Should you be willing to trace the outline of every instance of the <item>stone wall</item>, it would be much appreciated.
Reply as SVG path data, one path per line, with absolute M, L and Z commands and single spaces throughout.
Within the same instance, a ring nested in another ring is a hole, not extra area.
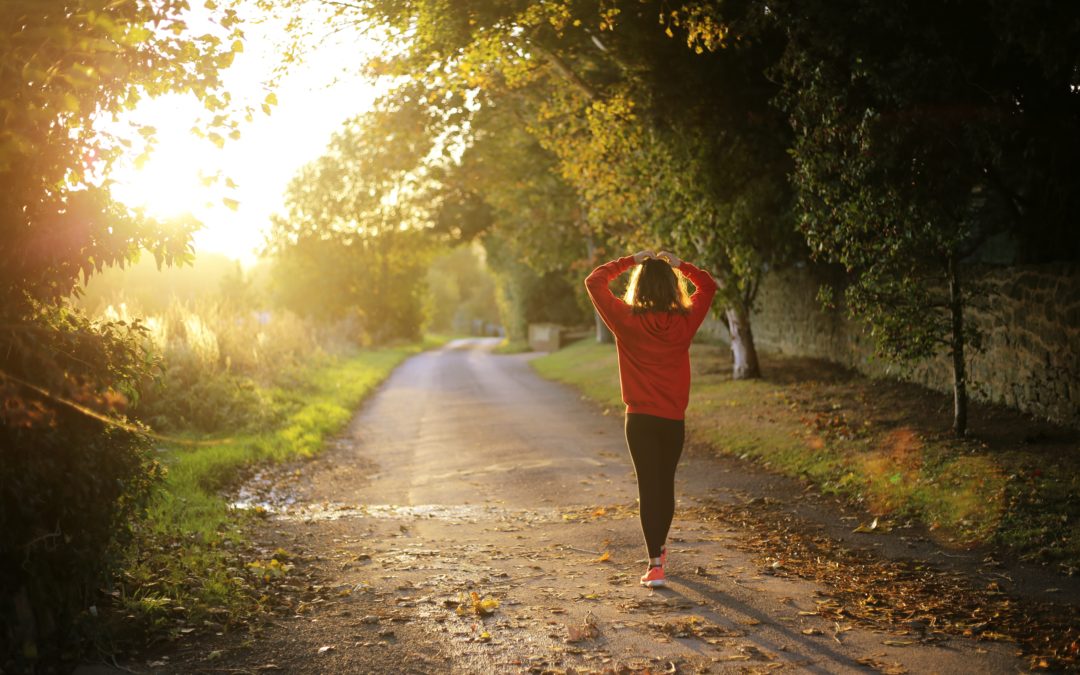
M 983 331 L 983 350 L 968 357 L 969 390 L 973 400 L 1001 403 L 1074 428 L 1080 428 L 1080 265 L 1046 265 L 985 268 L 976 273 L 990 291 L 985 308 L 969 310 L 965 319 Z M 846 319 L 842 310 L 823 311 L 815 296 L 823 281 L 822 270 L 809 266 L 766 275 L 751 319 L 756 345 L 768 351 L 821 358 L 847 365 L 871 376 L 891 375 L 941 391 L 951 391 L 952 371 L 947 354 L 904 368 L 875 357 L 873 343 L 860 324 Z M 728 336 L 720 322 L 710 320 L 703 330 L 723 340 Z

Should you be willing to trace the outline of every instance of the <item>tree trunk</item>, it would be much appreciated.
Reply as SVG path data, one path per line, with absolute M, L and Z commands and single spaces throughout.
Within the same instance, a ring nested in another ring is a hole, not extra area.
M 614 343 L 614 336 L 603 321 L 599 314 L 594 309 L 594 317 L 597 343 L 606 344 Z M 589 260 L 595 264 L 596 245 L 590 235 L 586 235 L 585 238 L 586 249 Z M 585 228 L 584 221 L 579 221 L 579 226 L 584 232 Z M 579 208 L 579 214 L 583 214 L 585 211 L 584 207 Z
M 734 380 L 759 378 L 761 374 L 751 329 L 749 313 L 745 307 L 737 306 L 725 310 L 725 316 L 731 340 L 730 344 L 733 356 L 733 371 L 732 376 Z
M 604 344 L 609 344 L 614 343 L 614 336 L 603 321 L 599 314 L 594 311 L 594 316 L 596 328 L 596 342 Z
M 953 365 L 954 420 L 953 429 L 957 436 L 965 436 L 967 426 L 967 396 L 966 385 L 965 344 L 963 329 L 963 312 L 964 306 L 955 254 L 948 259 L 948 272 L 949 304 L 951 315 L 951 340 L 950 349 Z

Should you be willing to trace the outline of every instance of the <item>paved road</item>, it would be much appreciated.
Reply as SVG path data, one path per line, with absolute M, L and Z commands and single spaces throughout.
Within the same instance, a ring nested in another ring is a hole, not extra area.
M 210 663 L 195 650 L 174 655 L 171 668 L 186 672 L 200 669 L 249 673 L 271 665 L 290 672 L 568 672 L 876 672 L 1003 673 L 1020 669 L 1009 645 L 940 639 L 924 645 L 909 635 L 882 633 L 814 616 L 819 589 L 813 582 L 769 576 L 739 544 L 745 535 L 734 525 L 700 517 L 705 499 L 747 499 L 751 480 L 699 453 L 689 452 L 679 470 L 680 503 L 672 533 L 669 589 L 650 591 L 637 586 L 645 556 L 634 509 L 635 485 L 618 415 L 604 415 L 569 389 L 534 375 L 526 356 L 493 355 L 493 340 L 463 340 L 408 360 L 375 393 L 332 449 L 305 466 L 292 488 L 296 501 L 278 510 L 265 527 L 266 544 L 298 552 L 315 583 L 297 591 L 296 605 L 256 640 L 238 644 L 225 635 L 211 646 L 220 652 Z M 471 593 L 499 602 L 489 616 L 473 605 Z

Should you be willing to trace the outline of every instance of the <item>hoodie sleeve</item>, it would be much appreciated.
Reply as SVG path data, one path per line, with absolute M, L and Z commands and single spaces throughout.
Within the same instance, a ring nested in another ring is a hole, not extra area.
M 716 282 L 709 273 L 696 267 L 690 263 L 683 261 L 679 269 L 694 285 L 696 290 L 691 297 L 691 308 L 689 318 L 689 323 L 692 335 L 696 332 L 707 315 L 718 287 Z
M 610 262 L 595 268 L 584 281 L 590 298 L 596 310 L 604 322 L 612 332 L 617 334 L 616 326 L 621 323 L 620 318 L 629 313 L 629 309 L 625 303 L 611 292 L 609 285 L 612 281 L 635 264 L 632 256 L 626 256 Z

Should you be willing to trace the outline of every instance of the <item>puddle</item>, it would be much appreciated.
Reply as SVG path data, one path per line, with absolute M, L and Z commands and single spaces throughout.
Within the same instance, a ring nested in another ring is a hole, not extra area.
M 387 520 L 406 520 L 435 519 L 466 523 L 510 521 L 519 522 L 547 522 L 562 519 L 557 509 L 512 509 L 490 505 L 460 505 L 428 504 L 416 505 L 364 504 L 358 505 L 329 502 L 314 504 L 300 504 L 292 497 L 277 501 L 262 496 L 247 498 L 241 493 L 230 505 L 238 509 L 259 509 L 281 520 L 324 521 L 354 518 L 377 518 Z
M 518 525 L 533 523 L 558 521 L 562 519 L 561 512 L 554 508 L 511 508 L 490 504 L 354 504 L 338 502 L 307 503 L 298 499 L 290 479 L 282 480 L 280 472 L 270 469 L 258 471 L 231 496 L 230 505 L 232 509 L 257 511 L 274 519 L 310 522 L 362 518 L 414 521 L 428 519 L 459 523 L 511 523 Z
M 445 473 L 428 476 L 423 484 L 467 477 L 474 477 L 484 475 L 502 473 L 514 473 L 532 470 L 566 466 L 570 462 L 582 463 L 594 467 L 607 467 L 607 463 L 588 457 L 577 457 L 569 460 L 556 462 L 555 460 L 548 459 L 536 460 L 528 462 L 514 462 L 490 464 L 483 467 L 467 469 L 456 469 Z
M 274 513 L 289 509 L 297 503 L 296 497 L 288 485 L 277 479 L 279 473 L 268 470 L 259 470 L 237 490 L 230 503 L 231 508 L 247 510 L 258 510 Z

